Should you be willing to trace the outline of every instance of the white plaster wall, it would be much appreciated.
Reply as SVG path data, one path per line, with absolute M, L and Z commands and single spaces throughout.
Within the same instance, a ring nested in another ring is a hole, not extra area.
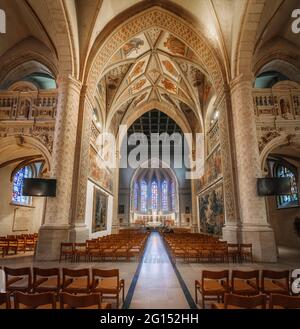
M 32 213 L 32 220 L 29 226 L 27 231 L 13 231 L 14 209 L 19 206 L 11 205 L 12 187 L 12 182 L 10 182 L 10 177 L 12 172 L 15 167 L 15 164 L 0 169 L 0 236 L 13 235 L 20 234 L 37 233 L 41 225 L 43 216 L 45 198 L 33 198 L 32 207 L 30 208 Z
M 112 195 L 109 194 L 99 186 L 93 183 L 92 181 L 88 180 L 87 189 L 86 202 L 85 223 L 89 229 L 89 237 L 91 238 L 95 238 L 111 234 L 112 227 L 113 205 L 113 199 Z M 102 231 L 98 232 L 92 233 L 92 229 L 93 209 L 93 198 L 94 188 L 95 186 L 101 190 L 104 193 L 109 196 L 108 197 L 107 220 L 107 230 Z

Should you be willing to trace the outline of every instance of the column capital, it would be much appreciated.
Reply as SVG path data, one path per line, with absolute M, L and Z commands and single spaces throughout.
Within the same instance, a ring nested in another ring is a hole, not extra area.
M 236 89 L 242 84 L 250 84 L 248 85 L 252 86 L 252 82 L 254 78 L 254 76 L 252 75 L 246 74 L 248 75 L 242 74 L 240 74 L 230 81 L 230 89 L 232 93 L 235 89 Z

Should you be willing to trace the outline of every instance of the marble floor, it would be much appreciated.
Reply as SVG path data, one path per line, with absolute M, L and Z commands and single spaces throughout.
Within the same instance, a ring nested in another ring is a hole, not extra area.
M 157 232 L 153 232 L 150 237 L 142 260 L 142 264 L 132 300 L 130 306 L 133 309 L 151 309 L 155 308 L 174 309 L 186 309 L 190 307 L 186 299 L 180 284 L 177 278 L 165 248 L 161 237 Z
M 175 309 L 202 308 L 202 304 L 195 305 L 193 301 L 194 295 L 194 281 L 201 279 L 201 271 L 205 269 L 217 270 L 230 269 L 228 270 L 237 269 L 247 270 L 256 269 L 270 269 L 279 270 L 300 268 L 300 254 L 299 250 L 293 250 L 283 247 L 279 248 L 279 257 L 277 263 L 256 263 L 228 264 L 186 263 L 178 261 L 175 265 L 170 259 L 161 237 L 157 232 L 152 232 L 147 243 L 144 254 L 140 263 L 136 262 L 97 262 L 87 263 L 83 262 L 79 263 L 63 262 L 35 262 L 32 255 L 23 255 L 23 257 L 12 257 L 0 259 L 0 266 L 18 267 L 33 266 L 45 268 L 55 267 L 82 268 L 100 268 L 107 269 L 118 268 L 120 271 L 120 277 L 125 279 L 125 302 L 123 307 L 134 309 Z M 211 308 L 208 303 L 207 308 Z

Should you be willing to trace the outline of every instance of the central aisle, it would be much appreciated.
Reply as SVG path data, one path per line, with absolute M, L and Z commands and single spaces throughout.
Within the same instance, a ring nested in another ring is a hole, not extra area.
M 188 304 L 169 258 L 163 242 L 158 232 L 152 232 L 149 238 L 148 244 L 144 254 L 142 266 L 130 306 L 131 309 L 148 309 L 159 308 L 190 309 L 189 304 Z

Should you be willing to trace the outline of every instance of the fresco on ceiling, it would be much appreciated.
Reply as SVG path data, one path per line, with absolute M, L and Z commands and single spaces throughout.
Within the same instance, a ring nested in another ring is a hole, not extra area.
M 179 77 L 179 75 L 177 71 L 174 66 L 170 60 L 165 59 L 161 61 L 161 62 L 167 73 L 169 73 L 173 78 L 177 80 Z
M 178 107 L 174 100 L 167 94 L 165 93 L 160 94 L 163 96 L 161 97 L 163 97 L 176 108 Z
M 201 189 L 216 180 L 222 177 L 222 170 L 221 155 L 221 151 L 219 146 L 218 146 L 209 157 L 206 161 L 205 163 L 204 170 L 204 174 L 200 179 L 200 184 L 199 188 Z
M 177 88 L 175 84 L 173 82 L 166 78 L 162 79 L 161 82 L 162 84 L 166 90 L 172 93 L 176 93 L 177 92 Z
M 126 57 L 130 55 L 131 53 L 135 51 L 137 55 L 139 49 L 144 45 L 144 40 L 143 40 L 140 38 L 133 38 L 122 47 L 122 49 Z
M 199 208 L 200 226 L 201 232 L 211 234 L 218 235 L 222 235 L 222 228 L 224 224 L 224 211 L 223 190 L 223 184 L 216 186 L 200 195 L 198 200 L 199 202 Z
M 172 54 L 184 56 L 185 54 L 185 48 L 186 48 L 185 44 L 175 37 L 173 35 L 169 34 L 165 42 L 163 43 L 164 47 L 168 49 Z
M 136 98 L 134 101 L 133 105 L 134 103 L 134 107 L 135 106 L 139 105 L 142 101 L 144 101 L 146 97 L 148 94 L 148 92 L 146 92 Z
M 137 92 L 141 90 L 141 88 L 145 85 L 146 81 L 146 79 L 144 78 L 142 79 L 137 82 L 132 86 L 132 90 L 133 92 Z
M 138 62 L 134 67 L 132 71 L 129 76 L 129 80 L 131 81 L 132 80 L 136 77 L 140 75 L 144 72 L 143 67 L 144 69 L 145 60 L 141 60 L 143 61 Z
M 94 149 L 90 146 L 89 158 L 90 162 L 89 171 L 89 177 L 90 177 L 100 186 L 111 192 L 112 192 L 113 188 L 112 174 L 111 173 L 107 168 L 106 169 L 102 160 L 98 155 Z

